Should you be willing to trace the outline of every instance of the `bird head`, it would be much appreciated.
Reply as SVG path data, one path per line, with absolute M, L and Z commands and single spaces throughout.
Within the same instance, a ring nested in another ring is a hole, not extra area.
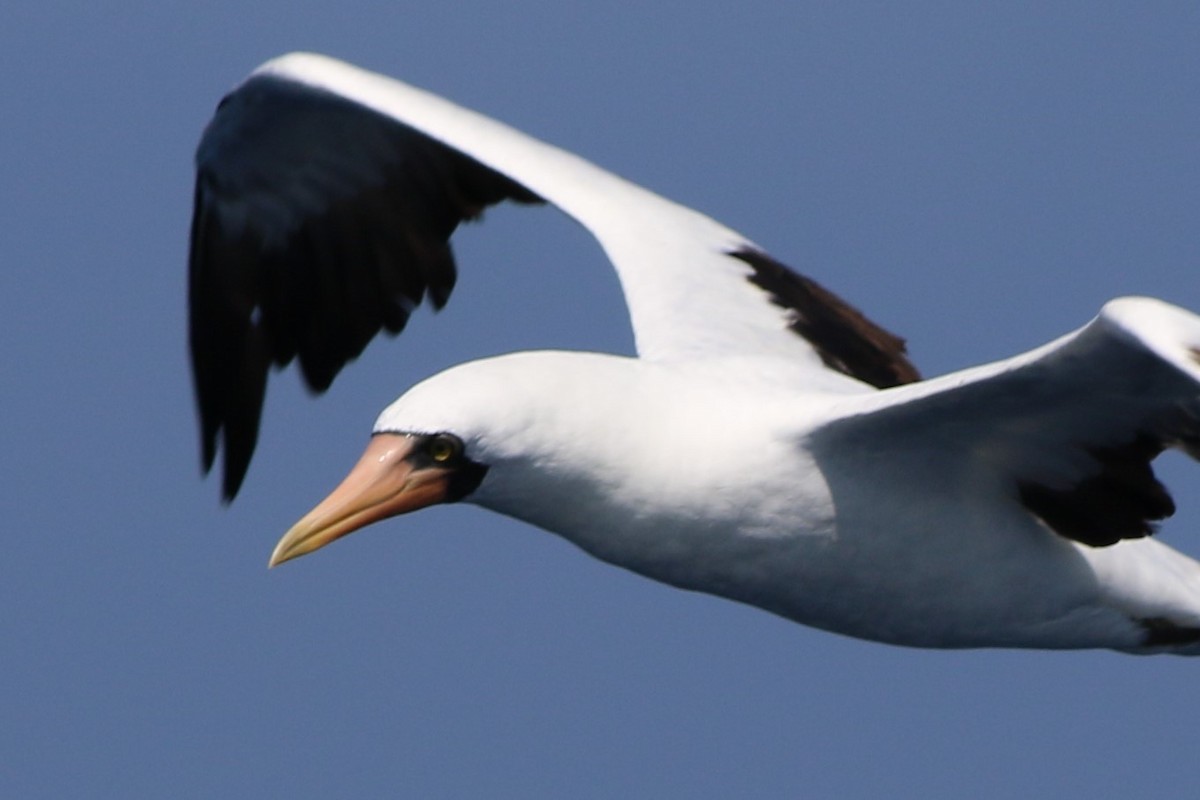
M 414 386 L 380 414 L 365 452 L 338 488 L 285 534 L 271 555 L 270 566 L 304 555 L 377 521 L 441 503 L 471 501 L 512 513 L 513 493 L 520 494 L 519 507 L 529 507 L 528 494 L 537 494 L 545 479 L 569 480 L 573 462 L 604 456 L 603 447 L 584 448 L 577 431 L 603 424 L 599 418 L 612 412 L 595 404 L 596 370 L 576 367 L 576 359 L 560 359 L 553 353 L 521 353 L 458 365 Z

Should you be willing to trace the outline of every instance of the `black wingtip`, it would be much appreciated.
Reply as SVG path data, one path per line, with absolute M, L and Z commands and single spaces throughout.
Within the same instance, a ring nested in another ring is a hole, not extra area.
M 228 503 L 238 494 L 255 448 L 268 372 L 297 358 L 307 387 L 317 395 L 328 388 L 344 365 L 358 356 L 378 331 L 399 332 L 414 307 L 427 298 L 435 309 L 446 304 L 454 285 L 456 269 L 448 240 L 459 223 L 504 200 L 539 204 L 542 199 L 518 183 L 420 131 L 331 92 L 275 76 L 255 75 L 224 99 L 199 144 L 189 277 L 191 353 L 201 431 L 201 462 L 206 475 L 223 453 L 222 498 Z
M 223 477 L 221 499 L 222 505 L 230 505 L 236 497 L 239 492 L 244 480 L 249 462 L 239 468 L 231 464 L 227 459 Z
M 1176 506 L 1166 487 L 1157 479 L 1151 463 L 1167 447 L 1167 442 L 1147 431 L 1143 431 L 1122 445 L 1081 448 L 1094 463 L 1095 471 L 1066 487 L 1053 487 L 1033 481 L 1018 480 L 1018 494 L 1022 503 L 1046 525 L 1062 536 L 1092 547 L 1107 547 L 1123 540 L 1152 536 L 1157 530 L 1156 523 L 1175 514 Z

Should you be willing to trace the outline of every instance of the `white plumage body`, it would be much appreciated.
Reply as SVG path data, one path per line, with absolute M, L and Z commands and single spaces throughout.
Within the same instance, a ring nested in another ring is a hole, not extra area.
M 390 180 L 409 186 L 399 204 L 448 228 L 504 197 L 551 202 L 591 230 L 612 260 L 630 308 L 639 357 L 537 351 L 462 364 L 416 385 L 381 414 L 375 431 L 422 439 L 453 436 L 446 452 L 479 468 L 460 498 L 557 533 L 599 558 L 675 586 L 729 597 L 819 628 L 891 643 L 931 647 L 1093 647 L 1200 654 L 1200 565 L 1146 535 L 1173 507 L 1148 465 L 1167 446 L 1195 450 L 1200 412 L 1200 318 L 1159 301 L 1131 298 L 1111 302 L 1088 326 L 1030 353 L 932 380 L 916 381 L 900 342 L 823 288 L 791 272 L 734 231 L 562 151 L 432 95 L 319 55 L 295 54 L 267 63 L 227 99 L 201 142 L 193 255 L 193 347 L 208 464 L 222 435 L 234 493 L 253 447 L 262 385 L 237 383 L 248 373 L 298 357 L 318 390 L 383 326 L 395 331 L 448 263 L 410 219 L 396 222 L 410 239 L 388 240 Z M 317 304 L 344 290 L 349 304 L 323 313 L 347 343 L 331 355 L 309 339 L 311 310 L 292 298 L 288 262 L 298 258 Z M 328 520 L 298 525 L 276 551 L 276 562 L 302 554 L 365 522 L 356 519 L 328 535 Z M 243 346 L 252 369 L 225 375 L 212 354 Z M 370 263 L 366 278 L 329 276 L 348 252 Z M 424 262 L 395 276 L 391 247 Z M 367 303 L 362 330 L 343 331 L 356 303 Z M 227 286 L 246 286 L 249 295 L 229 304 Z M 336 139 L 325 130 L 326 114 L 342 123 Z M 245 406 L 226 404 L 225 394 L 250 397 Z M 219 338 L 241 324 L 245 335 Z M 410 163 L 409 147 L 426 154 Z

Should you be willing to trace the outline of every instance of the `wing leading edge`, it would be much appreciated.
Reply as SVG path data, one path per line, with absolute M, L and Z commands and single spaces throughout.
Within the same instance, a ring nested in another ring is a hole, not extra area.
M 624 289 L 640 357 L 665 360 L 747 354 L 779 356 L 790 370 L 808 370 L 815 384 L 837 383 L 831 376 L 853 378 L 844 385 L 892 386 L 918 379 L 899 340 L 819 284 L 795 273 L 740 235 L 705 216 L 630 183 L 579 158 L 433 95 L 327 57 L 300 53 L 269 61 L 223 99 L 199 144 L 189 277 L 190 341 L 206 471 L 224 449 L 226 499 L 236 495 L 255 447 L 268 372 L 297 358 L 309 388 L 320 393 L 380 330 L 395 335 L 425 296 L 437 308 L 447 302 L 457 272 L 448 240 L 459 223 L 502 201 L 554 204 L 594 234 L 611 259 Z
M 818 449 L 843 462 L 888 464 L 891 471 L 943 476 L 948 485 L 960 476 L 988 475 L 1002 481 L 1003 491 L 1061 536 L 1096 548 L 1153 534 L 1157 522 L 1173 514 L 1175 505 L 1150 464 L 1165 448 L 1180 448 L 1194 457 L 1200 456 L 1200 317 L 1160 301 L 1144 298 L 1123 298 L 1109 302 L 1095 320 L 1077 331 L 1024 355 L 920 383 L 846 401 L 844 416 L 814 434 Z

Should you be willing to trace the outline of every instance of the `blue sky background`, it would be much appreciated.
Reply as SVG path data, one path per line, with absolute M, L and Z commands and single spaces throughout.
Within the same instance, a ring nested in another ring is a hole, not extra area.
M 727 222 L 908 337 L 914 360 L 930 375 L 1026 350 L 1087 321 L 1108 297 L 1143 292 L 1200 310 L 1200 13 L 1194 3 L 675 3 L 133 2 L 118 4 L 16 0 L 0 25 L 0 511 L 0 795 L 7 797 L 881 797 L 1183 797 L 1195 792 L 1199 661 L 1103 653 L 923 652 L 863 643 L 806 629 L 729 602 L 668 589 L 591 560 L 557 538 L 473 508 L 442 508 L 378 526 L 270 573 L 264 564 L 278 536 L 327 492 L 357 457 L 378 411 L 412 382 L 460 360 L 513 349 L 545 346 L 630 351 L 631 343 L 615 281 L 589 237 L 554 211 L 497 211 L 458 238 L 461 288 L 444 314 L 419 314 L 400 341 L 376 343 L 319 403 L 310 401 L 291 372 L 273 381 L 259 453 L 237 503 L 223 509 L 216 480 L 201 481 L 185 347 L 185 264 L 194 145 L 219 96 L 262 60 L 293 48 L 324 51 L 403 78 L 506 120 Z M 1199 553 L 1200 470 L 1175 457 L 1165 467 L 1182 509 L 1163 538 Z

